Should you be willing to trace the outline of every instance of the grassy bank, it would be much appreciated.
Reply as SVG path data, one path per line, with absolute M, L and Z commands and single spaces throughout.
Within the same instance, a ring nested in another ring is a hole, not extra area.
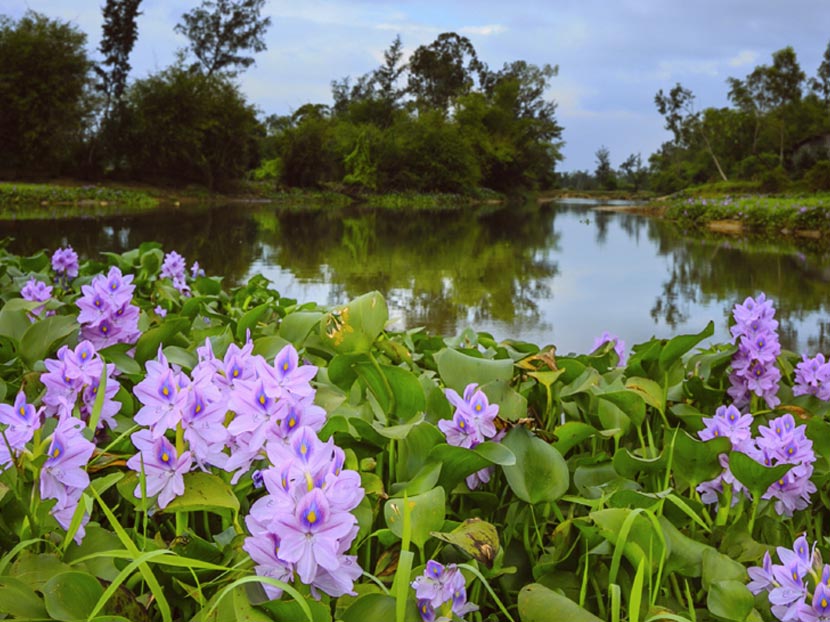
M 736 195 L 711 192 L 685 192 L 661 202 L 665 207 L 663 213 L 664 217 L 677 222 L 686 227 L 703 228 L 730 233 L 748 232 L 752 233 L 794 235 L 808 237 L 818 237 L 830 234 L 830 193 L 779 195 L 745 194 Z
M 17 208 L 30 208 L 34 206 L 70 206 L 81 207 L 117 205 L 122 206 L 144 208 L 156 206 L 159 199 L 146 191 L 113 186 L 49 183 L 32 183 L 0 182 L 0 206 L 5 210 L 13 210 Z

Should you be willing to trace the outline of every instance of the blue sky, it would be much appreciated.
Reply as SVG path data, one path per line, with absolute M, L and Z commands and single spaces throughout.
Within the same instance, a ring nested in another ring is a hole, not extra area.
M 640 153 L 644 159 L 670 137 L 653 103 L 655 93 L 680 82 L 695 93 L 698 107 L 727 106 L 727 77 L 744 78 L 757 65 L 770 63 L 772 52 L 792 44 L 807 76 L 813 76 L 830 39 L 830 5 L 827 0 L 694 0 L 442 0 L 268 0 L 265 11 L 273 21 L 267 36 L 267 51 L 256 56 L 256 65 L 240 77 L 242 89 L 264 114 L 287 114 L 308 101 L 330 103 L 330 82 L 348 75 L 356 77 L 377 67 L 394 36 L 400 34 L 407 54 L 448 30 L 467 35 L 483 60 L 493 67 L 515 60 L 559 65 L 559 75 L 553 79 L 547 95 L 558 103 L 557 118 L 565 128 L 562 170 L 594 169 L 597 148 L 607 146 L 616 167 L 631 153 Z M 132 58 L 133 77 L 142 77 L 169 65 L 186 40 L 172 31 L 182 13 L 199 4 L 197 0 L 143 0 L 139 36 Z M 102 0 L 0 0 L 0 13 L 18 19 L 27 8 L 76 23 L 87 35 L 91 51 L 99 44 Z

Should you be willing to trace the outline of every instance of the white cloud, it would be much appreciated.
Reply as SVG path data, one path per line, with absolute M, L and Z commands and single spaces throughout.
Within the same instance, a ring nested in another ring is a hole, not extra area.
M 738 54 L 728 60 L 729 67 L 739 67 L 754 64 L 758 57 L 758 53 L 752 50 L 741 50 Z
M 488 36 L 505 32 L 507 28 L 500 24 L 490 24 L 492 25 L 474 26 L 466 26 L 459 29 L 459 32 L 463 34 L 484 36 Z

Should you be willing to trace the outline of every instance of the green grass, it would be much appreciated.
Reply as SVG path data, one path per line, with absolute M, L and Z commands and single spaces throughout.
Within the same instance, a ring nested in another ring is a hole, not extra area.
M 51 205 L 99 205 L 103 203 L 142 208 L 154 207 L 159 201 L 145 191 L 95 185 L 80 186 L 39 183 L 35 184 L 29 183 L 0 182 L 0 209 L 13 209 L 20 206 L 30 207 L 34 205 L 46 206 Z

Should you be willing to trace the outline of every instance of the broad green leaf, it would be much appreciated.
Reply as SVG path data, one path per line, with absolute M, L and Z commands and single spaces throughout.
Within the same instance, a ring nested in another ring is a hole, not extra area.
M 572 448 L 597 433 L 597 429 L 588 424 L 577 421 L 569 421 L 555 428 L 554 432 L 557 438 L 553 445 L 560 453 L 564 455 Z
M 728 581 L 732 580 L 745 583 L 748 577 L 748 573 L 744 565 L 711 547 L 707 547 L 702 554 L 701 578 L 704 589 L 709 590 L 713 584 L 722 581 Z
M 234 596 L 235 615 L 234 622 L 255 622 L 273 620 L 283 620 L 302 621 L 307 619 L 299 603 L 294 600 L 273 600 L 258 605 L 272 616 L 256 617 L 252 615 L 257 610 L 247 613 L 251 605 L 247 601 L 247 597 L 243 594 L 239 597 Z M 330 622 L 332 618 L 328 605 L 307 596 L 305 602 L 312 614 L 312 622 Z M 250 617 L 241 617 L 245 613 Z
M 388 365 L 376 365 L 365 362 L 358 362 L 353 366 L 356 372 L 374 394 L 386 414 L 395 416 L 400 420 L 408 420 L 417 413 L 422 413 L 426 407 L 426 399 L 423 388 L 417 377 L 412 373 L 405 369 Z
M 384 515 L 387 525 L 394 534 L 399 537 L 403 537 L 403 529 L 404 503 L 408 504 L 410 514 L 412 542 L 421 548 L 430 537 L 432 532 L 440 530 L 444 523 L 446 512 L 445 502 L 446 496 L 443 487 L 436 487 L 430 491 L 404 499 L 400 498 L 390 499 L 384 504 Z
M 193 352 L 177 346 L 168 346 L 163 348 L 163 352 L 169 363 L 178 365 L 184 369 L 191 370 L 198 364 L 198 356 Z
M 502 444 L 486 441 L 471 449 L 451 446 L 445 443 L 435 445 L 429 452 L 428 458 L 439 462 L 442 466 L 439 481 L 439 485 L 450 491 L 468 476 L 484 468 L 494 465 L 508 465 L 515 464 L 516 458 L 512 451 Z
M 723 469 L 719 461 L 719 455 L 731 451 L 731 441 L 725 437 L 716 438 L 706 441 L 700 441 L 690 436 L 685 431 L 681 430 L 676 434 L 674 445 L 673 462 L 673 472 L 675 476 L 689 483 L 693 488 L 702 482 L 711 480 L 721 473 Z
M 411 479 L 423 469 L 424 465 L 430 462 L 436 462 L 430 456 L 431 450 L 438 446 L 446 446 L 444 435 L 435 425 L 426 422 L 422 422 L 410 429 L 403 439 L 399 440 L 396 470 L 397 478 L 401 481 L 406 481 Z
M 375 593 L 370 593 L 357 598 L 343 613 L 342 622 L 392 622 L 396 620 L 396 601 L 394 597 L 385 594 Z M 418 612 L 414 597 L 406 600 L 405 622 L 423 622 Z
M 649 511 L 624 508 L 609 508 L 589 513 L 590 517 L 599 528 L 601 535 L 621 551 L 615 551 L 616 556 L 624 555 L 635 568 L 641 561 L 645 561 L 653 573 L 661 564 L 661 560 L 670 553 L 669 549 L 670 543 L 666 541 L 660 526 Z M 612 559 L 612 572 L 614 572 L 614 564 Z
M 276 335 L 270 335 L 268 336 L 259 338 L 254 340 L 253 354 L 263 356 L 268 362 L 272 362 L 276 356 L 289 342 L 283 337 Z
M 630 390 L 623 390 L 621 391 L 613 391 L 597 394 L 598 398 L 612 403 L 623 412 L 630 421 L 636 426 L 640 426 L 643 422 L 645 418 L 645 404 L 644 399 L 640 393 Z
M 436 353 L 434 357 L 440 376 L 446 386 L 454 390 L 461 395 L 468 384 L 473 383 L 482 386 L 492 381 L 499 380 L 509 383 L 513 375 L 513 360 L 505 359 L 494 360 L 474 357 L 450 348 L 445 348 Z
M 34 301 L 28 301 L 21 298 L 14 298 L 4 303 L 0 311 L 0 335 L 8 337 L 15 341 L 19 342 L 23 335 L 31 325 L 26 313 L 42 305 L 42 303 Z
M 157 356 L 159 346 L 169 341 L 172 336 L 179 332 L 186 330 L 191 323 L 185 318 L 169 319 L 160 325 L 149 330 L 140 337 L 136 345 L 135 354 L 135 359 L 138 363 L 143 365 L 146 361 Z
M 301 348 L 309 334 L 325 315 L 321 312 L 313 311 L 300 311 L 291 313 L 281 320 L 279 331 L 280 336 L 292 343 L 296 348 Z
M 47 553 L 39 554 L 31 554 L 25 551 L 17 559 L 12 567 L 11 573 L 15 578 L 25 582 L 29 586 L 38 591 L 52 577 L 60 573 L 74 570 L 70 566 L 59 559 L 57 555 Z
M 744 622 L 753 608 L 755 600 L 753 595 L 743 582 L 734 580 L 722 580 L 712 584 L 707 595 L 707 607 L 710 612 L 719 618 L 736 622 Z
M 666 573 L 673 571 L 687 577 L 700 577 L 702 573 L 703 556 L 706 551 L 718 552 L 713 547 L 695 539 L 689 537 L 676 528 L 670 521 L 663 516 L 659 516 L 658 519 L 670 549 L 670 555 L 666 567 Z
M 226 482 L 216 475 L 199 471 L 194 471 L 184 475 L 185 491 L 183 495 L 175 498 L 162 510 L 167 513 L 180 512 L 206 511 L 219 512 L 226 509 L 238 513 L 240 506 L 239 500 Z
M 249 330 L 252 335 L 257 324 L 268 311 L 274 307 L 271 303 L 263 303 L 244 313 L 237 323 L 236 333 L 236 337 L 240 342 L 244 342 Z
M 631 377 L 626 380 L 625 386 L 627 390 L 633 391 L 639 394 L 647 404 L 657 409 L 660 413 L 664 413 L 665 409 L 665 400 L 663 390 L 661 386 L 653 380 L 642 377 Z
M 60 573 L 51 578 L 43 587 L 44 602 L 47 612 L 53 619 L 68 622 L 87 621 L 104 590 L 97 578 L 86 573 L 74 571 Z
M 319 333 L 321 341 L 337 353 L 347 353 L 368 352 L 374 342 L 383 330 L 388 320 L 388 310 L 385 299 L 379 292 L 375 291 L 363 295 L 344 305 L 335 308 L 321 318 Z
M 49 616 L 42 600 L 32 587 L 17 578 L 6 576 L 0 576 L 0 613 L 12 615 L 18 618 L 39 619 L 48 619 Z
M 478 518 L 468 518 L 451 532 L 433 532 L 432 536 L 456 546 L 473 558 L 491 568 L 494 560 L 500 549 L 500 543 L 497 529 L 494 525 Z
M 653 458 L 644 458 L 636 455 L 626 448 L 621 448 L 615 452 L 612 462 L 615 469 L 622 477 L 633 479 L 641 472 L 648 473 L 658 473 L 665 470 L 667 460 L 664 454 L 658 456 Z
M 438 462 L 427 462 L 421 469 L 412 479 L 404 482 L 397 482 L 391 485 L 390 496 L 397 497 L 409 496 L 409 497 L 426 492 L 434 488 L 438 482 L 442 468 L 442 464 Z
M 711 337 L 714 333 L 714 322 L 710 321 L 702 331 L 696 334 L 686 335 L 679 335 L 672 338 L 663 347 L 658 360 L 659 365 L 662 370 L 668 371 L 674 363 L 695 346 L 705 339 Z
M 602 622 L 602 620 L 565 596 L 558 593 L 538 583 L 533 583 L 523 587 L 518 596 L 518 612 L 522 622 L 549 622 L 554 619 L 571 622 Z
M 126 353 L 126 344 L 117 344 L 104 349 L 100 351 L 101 356 L 109 363 L 113 363 L 120 372 L 130 375 L 142 373 L 142 369 L 132 356 Z
M 756 500 L 764 495 L 773 483 L 782 479 L 787 472 L 795 465 L 791 464 L 781 464 L 770 467 L 764 466 L 749 456 L 741 452 L 734 451 L 729 454 L 729 467 L 735 478 L 745 486 Z
M 509 485 L 519 499 L 531 504 L 554 501 L 567 492 L 569 484 L 569 473 L 567 465 L 563 457 L 553 446 L 538 438 L 522 427 L 516 427 L 511 430 L 502 441 L 503 445 L 512 451 L 516 458 L 516 464 L 502 467 Z
M 78 559 L 87 558 L 82 565 L 75 568 L 84 568 L 91 574 L 103 580 L 111 582 L 118 576 L 119 571 L 114 562 L 114 558 L 100 554 L 109 551 L 113 551 L 121 548 L 118 537 L 110 531 L 94 524 L 86 526 L 86 534 L 81 544 L 71 543 L 63 557 L 65 562 L 70 563 Z
M 35 362 L 48 357 L 53 350 L 53 345 L 57 342 L 78 331 L 79 327 L 76 318 L 72 316 L 56 315 L 35 322 L 25 331 L 20 339 L 20 353 L 25 362 L 30 366 Z

